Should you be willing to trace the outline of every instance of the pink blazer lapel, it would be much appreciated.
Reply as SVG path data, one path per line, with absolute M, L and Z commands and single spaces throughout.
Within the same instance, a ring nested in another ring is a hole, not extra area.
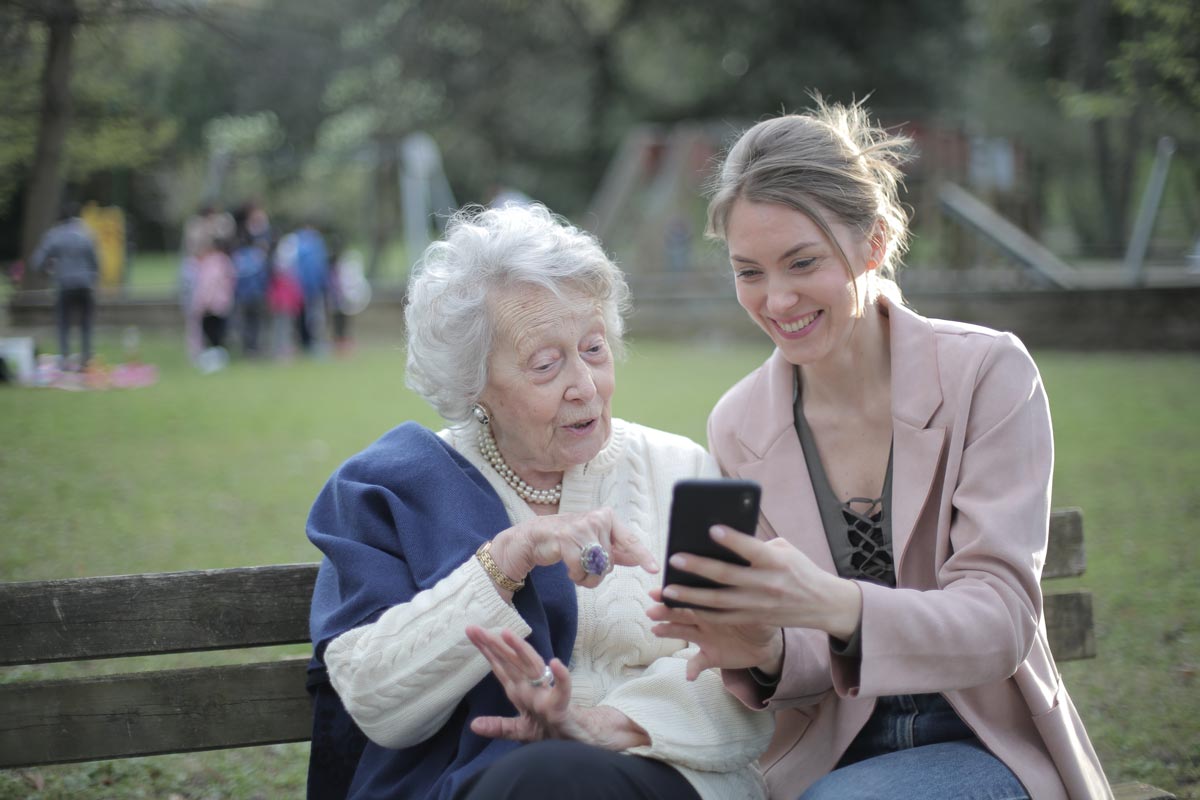
M 946 444 L 946 428 L 926 427 L 943 401 L 939 377 L 935 334 L 929 321 L 901 305 L 893 306 L 884 301 L 884 312 L 890 318 L 893 434 L 894 440 L 892 495 L 892 531 L 897 577 L 901 575 L 904 554 L 914 532 L 916 524 L 931 494 Z
M 755 403 L 747 409 L 737 435 L 746 448 L 758 457 L 732 466 L 734 476 L 759 482 L 763 489 L 761 514 L 775 534 L 802 549 L 821 567 L 831 572 L 835 571 L 800 441 L 795 433 L 792 407 L 793 387 L 792 367 L 777 350 L 766 364 L 755 389 Z
M 892 536 L 897 578 L 901 575 L 904 554 L 914 532 L 917 522 L 929 499 L 945 443 L 945 430 L 940 428 L 921 429 L 909 426 L 904 420 L 894 419 L 894 448 L 892 498 Z

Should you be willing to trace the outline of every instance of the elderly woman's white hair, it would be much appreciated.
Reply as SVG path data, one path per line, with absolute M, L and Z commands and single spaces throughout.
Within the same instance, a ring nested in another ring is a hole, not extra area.
M 621 271 L 607 256 L 596 239 L 554 215 L 542 205 L 510 205 L 500 208 L 469 207 L 457 212 L 447 225 L 444 237 L 427 248 L 409 279 L 405 316 L 408 343 L 406 384 L 426 399 L 449 423 L 462 424 L 468 420 L 471 406 L 480 397 L 486 385 L 488 360 L 492 348 L 495 322 L 489 312 L 488 297 L 495 289 L 522 284 L 543 287 L 562 297 L 565 290 L 582 291 L 601 303 L 610 350 L 619 355 L 622 351 L 623 317 L 630 293 Z

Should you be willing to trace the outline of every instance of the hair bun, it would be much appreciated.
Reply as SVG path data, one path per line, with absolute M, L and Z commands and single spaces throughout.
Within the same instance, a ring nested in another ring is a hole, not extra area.
M 913 158 L 911 137 L 878 126 L 860 100 L 847 105 L 826 102 L 819 93 L 812 92 L 813 107 L 807 112 L 776 117 L 759 122 L 741 135 L 728 152 L 711 189 L 707 233 L 716 238 L 724 238 L 729 215 L 737 199 L 779 204 L 794 208 L 822 225 L 817 216 L 829 216 L 868 237 L 882 220 L 885 240 L 880 276 L 889 279 L 908 243 L 908 213 L 898 199 L 904 176 L 901 168 Z

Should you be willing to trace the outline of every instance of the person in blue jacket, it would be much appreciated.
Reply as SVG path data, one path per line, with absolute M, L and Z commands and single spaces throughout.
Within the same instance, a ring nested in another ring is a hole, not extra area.
M 296 232 L 296 261 L 298 278 L 303 293 L 304 307 L 298 319 L 301 345 L 306 352 L 323 352 L 326 340 L 326 309 L 330 284 L 329 254 L 324 238 L 315 226 L 309 222 Z

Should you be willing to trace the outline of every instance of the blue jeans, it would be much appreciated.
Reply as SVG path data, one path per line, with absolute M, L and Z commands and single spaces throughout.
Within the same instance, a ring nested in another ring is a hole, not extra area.
M 870 719 L 852 743 L 834 770 L 811 786 L 802 796 L 802 800 L 829 800 L 847 798 L 858 800 L 905 800 L 918 797 L 929 800 L 1029 800 L 1028 794 L 1013 772 L 981 743 L 940 694 L 890 696 L 880 698 Z

